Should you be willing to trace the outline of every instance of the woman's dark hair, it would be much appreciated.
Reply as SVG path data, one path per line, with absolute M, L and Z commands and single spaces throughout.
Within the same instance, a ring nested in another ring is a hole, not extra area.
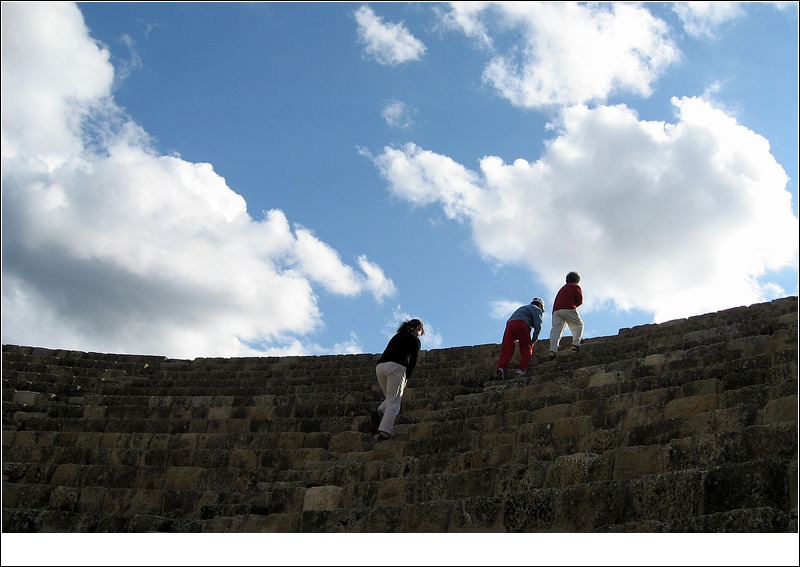
M 412 331 L 418 328 L 422 330 L 421 335 L 424 335 L 424 327 L 422 321 L 418 319 L 412 319 L 404 322 L 399 326 L 397 332 L 402 332 L 400 331 L 407 330 Z
M 578 273 L 573 271 L 567 274 L 566 279 L 566 283 L 574 283 L 576 284 L 580 282 L 580 277 Z

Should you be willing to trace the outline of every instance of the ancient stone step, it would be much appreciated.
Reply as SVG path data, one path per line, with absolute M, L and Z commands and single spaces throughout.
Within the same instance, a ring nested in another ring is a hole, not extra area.
M 653 325 L 622 329 L 617 336 L 589 338 L 578 353 L 570 352 L 571 336 L 563 337 L 557 361 L 546 360 L 549 342 L 538 341 L 529 374 L 500 381 L 493 379 L 499 344 L 424 351 L 405 394 L 394 440 L 376 444 L 368 414 L 381 400 L 374 373 L 377 354 L 298 357 L 202 358 L 189 361 L 3 345 L 3 531 L 191 531 L 196 532 L 477 531 L 797 531 L 797 297 L 791 298 Z

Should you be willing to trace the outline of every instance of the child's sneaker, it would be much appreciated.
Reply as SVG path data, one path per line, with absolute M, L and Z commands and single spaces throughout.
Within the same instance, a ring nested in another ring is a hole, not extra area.
M 378 442 L 388 440 L 392 438 L 392 435 L 388 433 L 383 431 L 379 431 L 376 437 L 376 442 Z
M 496 378 L 497 380 L 501 380 L 505 379 L 505 371 L 503 368 L 499 368 L 496 372 Z
M 524 376 L 526 375 L 526 371 L 519 369 L 515 370 L 515 372 L 517 375 Z

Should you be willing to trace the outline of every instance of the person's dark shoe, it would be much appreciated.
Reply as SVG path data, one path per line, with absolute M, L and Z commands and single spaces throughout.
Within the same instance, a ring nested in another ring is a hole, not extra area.
M 505 379 L 505 371 L 503 368 L 499 368 L 496 372 L 496 378 L 497 380 L 501 380 Z
M 572 349 L 573 352 L 576 352 L 580 351 L 580 346 L 578 345 L 572 345 L 571 349 Z
M 557 355 L 555 352 L 551 351 L 548 356 L 548 359 L 549 361 L 556 360 L 557 356 Z
M 372 410 L 370 413 L 371 424 L 373 432 L 377 433 L 381 422 L 382 418 L 381 414 L 376 410 Z
M 392 439 L 392 435 L 388 433 L 380 430 L 376 436 L 376 442 L 379 442 L 388 440 Z

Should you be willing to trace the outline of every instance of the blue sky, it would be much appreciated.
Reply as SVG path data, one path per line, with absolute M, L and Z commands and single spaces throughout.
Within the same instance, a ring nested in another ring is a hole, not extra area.
M 552 299 L 569 270 L 581 273 L 587 338 L 616 335 L 620 328 L 671 320 L 798 294 L 798 3 L 357 3 L 2 3 L 2 342 L 99 352 L 165 355 L 174 358 L 379 353 L 403 318 L 418 317 L 425 322 L 424 350 L 500 342 L 505 321 L 515 307 L 541 295 L 547 302 L 542 338 L 548 337 Z

